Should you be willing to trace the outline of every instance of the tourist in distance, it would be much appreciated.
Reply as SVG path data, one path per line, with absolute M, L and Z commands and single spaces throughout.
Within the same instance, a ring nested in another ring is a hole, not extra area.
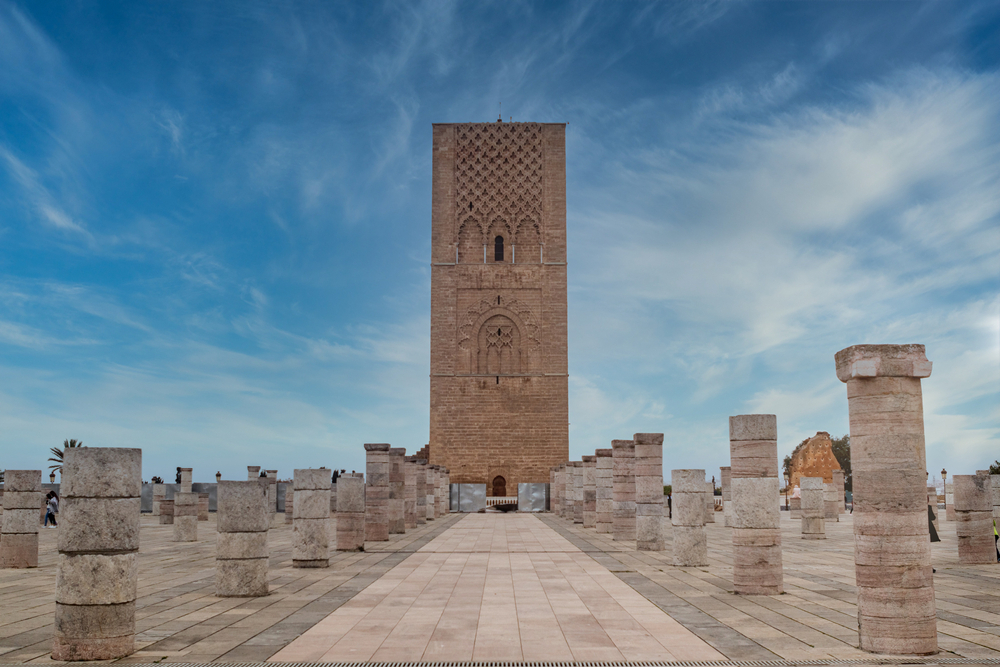
M 49 491 L 46 496 L 46 512 L 44 525 L 47 527 L 50 519 L 53 526 L 57 526 L 55 514 L 58 512 L 58 503 L 59 503 L 57 494 L 53 491 Z

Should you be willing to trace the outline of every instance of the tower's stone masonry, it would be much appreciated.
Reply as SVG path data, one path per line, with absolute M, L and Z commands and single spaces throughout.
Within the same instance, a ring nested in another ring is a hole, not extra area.
M 547 483 L 550 468 L 568 459 L 567 297 L 565 167 L 565 124 L 500 123 L 436 124 L 433 131 L 432 285 L 429 462 L 449 468 L 452 483 L 486 483 L 489 495 L 497 488 L 515 493 L 518 483 Z

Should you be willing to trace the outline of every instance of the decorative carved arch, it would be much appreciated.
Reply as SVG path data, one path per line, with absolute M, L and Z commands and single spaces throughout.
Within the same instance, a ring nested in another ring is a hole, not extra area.
M 483 370 L 479 355 L 485 352 L 481 338 L 485 324 L 494 318 L 501 317 L 510 321 L 512 339 L 516 338 L 516 348 L 512 348 L 511 361 L 516 357 L 518 373 L 528 373 L 533 370 L 540 344 L 538 336 L 540 331 L 529 308 L 515 299 L 511 299 L 499 305 L 488 301 L 482 300 L 467 310 L 465 323 L 459 328 L 459 365 L 457 372 L 461 374 L 508 374 Z M 489 366 L 489 354 L 485 365 Z

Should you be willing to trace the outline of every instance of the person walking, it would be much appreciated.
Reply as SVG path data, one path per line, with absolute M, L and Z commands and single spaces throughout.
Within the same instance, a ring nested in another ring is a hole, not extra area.
M 57 494 L 53 491 L 49 491 L 47 495 L 46 512 L 44 525 L 47 527 L 50 520 L 53 526 L 57 526 L 55 514 L 58 512 L 58 507 L 59 503 Z

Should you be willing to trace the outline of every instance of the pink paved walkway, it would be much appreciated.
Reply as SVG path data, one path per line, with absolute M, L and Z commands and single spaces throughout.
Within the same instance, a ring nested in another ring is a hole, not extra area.
M 601 565 L 531 515 L 472 514 L 461 520 L 276 654 L 270 661 L 386 661 L 409 660 L 437 661 L 484 660 L 531 661 L 550 660 L 605 661 L 626 660 L 725 660 L 724 656 L 668 616 Z

